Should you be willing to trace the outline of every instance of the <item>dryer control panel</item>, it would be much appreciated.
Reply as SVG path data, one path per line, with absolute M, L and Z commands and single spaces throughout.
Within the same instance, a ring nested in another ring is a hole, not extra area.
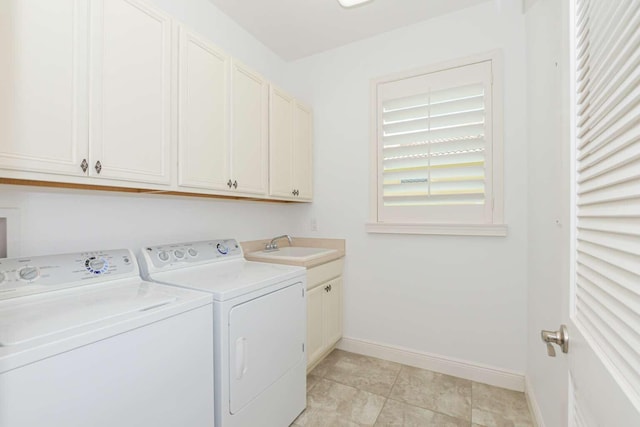
M 220 239 L 216 240 L 169 244 L 145 247 L 141 250 L 142 258 L 140 263 L 144 274 L 159 271 L 165 271 L 187 267 L 191 267 L 195 265 L 222 261 L 234 259 L 243 259 L 244 256 L 241 247 L 236 239 Z
M 85 285 L 89 283 L 95 283 L 133 277 L 139 277 L 137 262 L 130 250 L 126 249 L 118 250 L 94 251 L 76 253 L 45 256 L 0 259 L 0 299 L 4 299 Z

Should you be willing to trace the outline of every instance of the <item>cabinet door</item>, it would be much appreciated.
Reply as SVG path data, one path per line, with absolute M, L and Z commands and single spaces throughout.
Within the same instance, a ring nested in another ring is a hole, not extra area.
M 313 364 L 322 354 L 325 349 L 323 342 L 323 300 L 325 291 L 322 285 L 307 292 L 307 339 L 306 344 L 308 365 Z
M 270 195 L 280 197 L 295 198 L 297 197 L 293 194 L 294 188 L 292 181 L 292 157 L 293 131 L 294 99 L 288 95 L 272 85 L 270 95 L 270 105 L 269 118 L 270 122 L 269 131 L 270 171 Z
M 91 175 L 133 181 L 168 184 L 170 180 L 171 106 L 171 87 L 172 27 L 170 17 L 142 2 L 135 0 L 94 0 L 92 16 L 92 52 L 91 75 L 92 86 L 91 125 Z M 96 167 L 99 161 L 101 168 Z
M 323 308 L 323 340 L 326 347 L 329 347 L 335 344 L 342 336 L 342 279 L 341 277 L 328 282 L 329 291 L 324 293 Z
M 228 91 L 229 57 L 212 45 L 181 27 L 180 31 L 179 74 L 179 165 L 178 184 L 182 186 L 222 190 L 229 190 L 227 183 L 230 177 L 228 121 L 229 117 L 228 110 L 229 106 Z
M 49 0 L 1 0 L 0 8 L 0 168 L 70 175 L 84 175 L 81 164 L 88 154 L 87 75 L 88 53 L 88 4 L 81 0 L 61 0 L 53 2 Z
M 313 121 L 311 109 L 297 102 L 294 104 L 294 120 L 292 152 L 292 181 L 294 189 L 297 191 L 297 199 L 311 200 L 313 188 L 313 150 L 312 146 L 313 136 Z
M 231 178 L 234 183 L 233 189 L 238 192 L 261 195 L 267 194 L 267 181 L 268 95 L 268 84 L 263 78 L 235 60 L 232 65 L 232 89 L 231 168 Z

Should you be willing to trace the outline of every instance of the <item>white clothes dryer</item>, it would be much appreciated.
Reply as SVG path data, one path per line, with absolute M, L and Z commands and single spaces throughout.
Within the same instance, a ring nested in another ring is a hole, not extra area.
M 306 269 L 299 267 L 245 261 L 240 245 L 233 239 L 225 239 L 147 247 L 142 249 L 140 263 L 144 278 L 158 282 L 210 293 L 213 297 L 214 311 L 215 427 L 281 427 L 290 425 L 306 406 Z
M 209 294 L 141 281 L 136 260 L 131 251 L 124 249 L 48 256 L 0 259 L 0 426 L 15 427 L 91 427 L 189 426 L 212 427 L 214 420 L 213 383 L 212 298 Z

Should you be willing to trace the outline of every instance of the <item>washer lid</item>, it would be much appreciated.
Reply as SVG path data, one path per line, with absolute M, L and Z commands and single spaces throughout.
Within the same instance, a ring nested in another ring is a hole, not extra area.
M 147 282 L 127 280 L 125 283 L 117 282 L 104 286 L 87 286 L 73 290 L 53 292 L 45 294 L 0 301 L 0 346 L 6 347 L 30 342 L 37 339 L 71 330 L 109 319 L 116 323 L 118 317 L 137 312 L 141 312 L 174 303 L 181 298 L 170 288 Z
M 302 267 L 247 261 L 243 259 L 238 259 L 195 266 L 183 269 L 150 274 L 149 278 L 160 282 L 212 293 L 215 301 L 224 301 L 294 278 L 304 279 L 306 268 Z

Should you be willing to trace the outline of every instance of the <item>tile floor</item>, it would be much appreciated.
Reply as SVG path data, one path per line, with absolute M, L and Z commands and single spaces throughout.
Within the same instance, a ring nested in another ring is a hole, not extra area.
M 309 374 L 307 380 L 307 409 L 294 421 L 293 426 L 333 427 L 350 426 L 374 426 L 529 427 L 533 425 L 524 394 L 434 372 L 338 350 L 334 351 Z

